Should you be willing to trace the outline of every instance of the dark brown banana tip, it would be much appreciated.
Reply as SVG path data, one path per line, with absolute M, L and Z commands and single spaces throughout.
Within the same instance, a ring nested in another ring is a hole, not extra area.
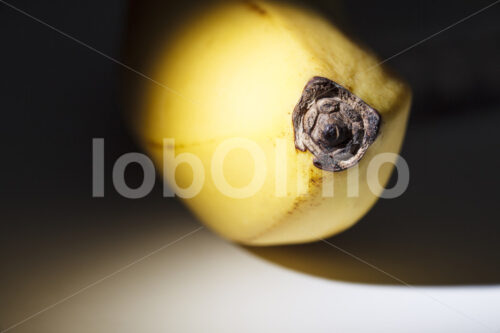
M 375 140 L 378 134 L 381 118 L 379 113 L 359 98 L 343 87 L 333 81 L 323 77 L 313 77 L 306 85 L 300 99 L 293 112 L 292 118 L 295 135 L 295 147 L 302 151 L 309 150 L 314 156 L 313 162 L 315 166 L 323 170 L 332 171 L 341 171 L 356 165 L 363 156 L 368 148 Z

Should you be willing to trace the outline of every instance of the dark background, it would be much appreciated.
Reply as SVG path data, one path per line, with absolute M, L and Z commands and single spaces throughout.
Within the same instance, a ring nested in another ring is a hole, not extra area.
M 119 240 L 149 230 L 160 235 L 181 216 L 191 216 L 176 200 L 162 198 L 159 189 L 144 199 L 130 200 L 118 196 L 111 185 L 111 167 L 120 154 L 140 150 L 129 133 L 123 115 L 125 108 L 123 82 L 141 82 L 146 80 L 110 60 L 5 5 L 0 3 L 0 105 L 1 109 L 0 138 L 2 157 L 0 168 L 0 280 L 2 291 L 25 287 L 33 282 L 28 278 L 41 273 L 47 262 L 63 261 L 66 254 L 109 244 L 115 246 Z M 410 166 L 410 184 L 406 193 L 398 199 L 380 201 L 360 223 L 346 232 L 330 239 L 337 245 L 411 284 L 439 285 L 500 284 L 500 230 L 498 208 L 499 171 L 500 77 L 500 3 L 387 62 L 387 64 L 409 82 L 415 94 L 408 131 L 402 154 Z M 31 1 L 11 0 L 10 4 L 106 54 L 148 75 L 144 63 L 151 46 L 147 42 L 151 36 L 142 38 L 141 33 L 146 25 L 160 27 L 167 26 L 178 10 L 190 8 L 191 2 L 173 3 L 163 2 L 162 10 L 148 11 L 158 5 L 156 1 L 141 1 L 132 6 L 124 1 Z M 330 17 L 353 37 L 370 47 L 383 59 L 393 55 L 488 5 L 492 1 L 346 1 L 339 3 L 317 0 L 307 4 Z M 392 279 L 321 244 L 248 249 L 251 253 L 282 266 L 330 279 L 367 283 L 399 284 Z M 106 138 L 106 198 L 92 199 L 91 142 L 94 137 Z M 11 306 L 22 303 L 15 291 L 3 300 Z M 128 174 L 131 184 L 140 180 L 140 171 L 131 167 Z M 132 48 L 136 56 L 127 56 Z

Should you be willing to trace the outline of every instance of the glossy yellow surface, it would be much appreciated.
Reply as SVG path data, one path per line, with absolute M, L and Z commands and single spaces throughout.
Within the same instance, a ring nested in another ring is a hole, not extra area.
M 308 242 L 337 233 L 357 222 L 377 200 L 377 194 L 369 190 L 366 178 L 366 168 L 372 157 L 381 152 L 399 152 L 404 135 L 411 96 L 408 86 L 379 66 L 374 56 L 354 43 L 322 17 L 306 9 L 280 4 L 261 2 L 224 4 L 196 14 L 182 25 L 169 42 L 156 67 L 154 78 L 176 91 L 155 87 L 146 94 L 137 128 L 140 137 L 159 169 L 163 168 L 163 138 L 172 138 L 167 147 L 166 169 L 173 170 L 176 164 L 172 157 L 184 153 L 195 154 L 201 161 L 202 171 L 197 167 L 194 174 L 188 163 L 179 164 L 174 172 L 165 172 L 166 181 L 173 186 L 188 187 L 194 179 L 204 179 L 200 192 L 193 197 L 183 199 L 190 209 L 208 226 L 224 237 L 247 244 L 262 245 Z M 320 171 L 312 163 L 312 153 L 295 150 L 291 115 L 306 83 L 312 76 L 324 76 L 342 85 L 379 111 L 382 117 L 380 134 L 359 164 L 359 196 L 347 196 L 347 171 L 333 173 Z M 243 143 L 256 152 L 254 157 L 244 148 L 229 150 L 221 165 L 222 175 L 234 191 L 222 193 L 214 181 L 212 160 L 216 149 L 229 143 Z M 252 196 L 239 195 L 237 189 L 245 188 L 252 180 L 264 183 Z M 385 185 L 392 169 L 385 166 L 379 173 L 380 183 Z M 331 185 L 334 181 L 334 196 L 324 196 L 323 183 Z

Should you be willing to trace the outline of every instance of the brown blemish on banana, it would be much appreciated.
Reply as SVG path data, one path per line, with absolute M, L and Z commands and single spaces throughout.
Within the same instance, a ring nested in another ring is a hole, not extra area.
M 249 7 L 251 11 L 255 12 L 262 16 L 264 16 L 268 15 L 267 11 L 255 3 L 250 1 L 244 3 Z

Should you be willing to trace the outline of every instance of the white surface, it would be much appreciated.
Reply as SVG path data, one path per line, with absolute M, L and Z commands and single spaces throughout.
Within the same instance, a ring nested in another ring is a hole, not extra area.
M 377 285 L 350 283 L 321 278 L 288 269 L 254 255 L 242 248 L 222 240 L 204 229 L 84 291 L 14 328 L 9 332 L 73 332 L 305 332 L 493 332 L 500 329 L 500 287 L 409 287 L 402 285 Z M 44 270 L 38 270 L 37 276 L 26 276 L 11 285 L 2 304 L 2 330 L 67 296 L 198 227 L 193 221 L 186 221 L 168 232 L 133 233 L 133 237 L 96 241 L 91 252 L 86 249 L 69 253 L 59 250 L 56 260 L 46 260 Z

